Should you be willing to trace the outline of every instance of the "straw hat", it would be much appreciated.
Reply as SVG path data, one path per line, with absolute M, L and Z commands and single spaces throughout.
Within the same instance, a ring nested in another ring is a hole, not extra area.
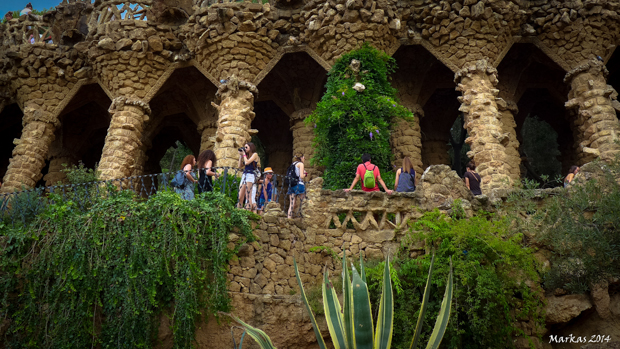
M 263 174 L 267 174 L 269 173 L 273 174 L 273 171 L 271 167 L 266 167 L 263 173 Z

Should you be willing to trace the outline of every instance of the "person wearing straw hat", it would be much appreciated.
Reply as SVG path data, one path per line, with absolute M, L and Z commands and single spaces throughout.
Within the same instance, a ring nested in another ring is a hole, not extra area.
M 272 180 L 273 176 L 273 171 L 271 167 L 266 167 L 263 173 L 264 179 L 260 185 L 259 189 L 260 195 L 258 201 L 258 214 L 262 214 L 264 209 L 265 203 L 271 201 L 273 197 L 273 184 Z

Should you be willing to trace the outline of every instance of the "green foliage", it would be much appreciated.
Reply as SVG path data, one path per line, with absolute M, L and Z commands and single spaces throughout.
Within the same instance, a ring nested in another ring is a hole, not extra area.
M 545 277 L 545 288 L 550 289 L 561 288 L 573 293 L 581 293 L 586 291 L 594 284 L 600 281 L 620 277 L 620 198 L 620 161 L 609 164 L 598 162 L 591 164 L 601 169 L 600 174 L 586 181 L 581 178 L 576 179 L 569 189 L 549 199 L 546 205 L 532 216 L 529 226 L 520 220 L 522 227 L 536 233 L 536 239 L 550 248 L 553 252 L 551 260 L 552 268 Z
M 521 146 L 537 176 L 546 175 L 550 178 L 554 178 L 561 174 L 561 164 L 557 158 L 560 154 L 557 138 L 557 134 L 553 128 L 546 122 L 541 120 L 537 117 L 527 117 L 524 122 L 522 129 L 523 143 Z
M 229 261 L 238 247 L 227 242 L 231 230 L 244 237 L 238 243 L 254 240 L 249 221 L 251 213 L 234 209 L 232 201 L 217 193 L 206 193 L 194 200 L 184 201 L 176 194 L 163 191 L 144 201 L 135 200 L 131 192 L 110 190 L 105 197 L 94 203 L 88 212 L 77 210 L 75 201 L 65 201 L 52 193 L 49 207 L 29 224 L 15 228 L 1 226 L 2 247 L 0 258 L 0 317 L 11 320 L 3 341 L 7 348 L 38 347 L 52 348 L 121 347 L 151 347 L 156 336 L 161 314 L 169 315 L 176 349 L 192 347 L 196 322 L 203 316 L 230 309 L 225 277 Z
M 309 249 L 309 252 L 321 253 L 324 252 L 329 255 L 335 260 L 333 261 L 338 261 L 339 259 L 338 255 L 329 247 L 327 246 L 314 246 Z
M 366 43 L 359 49 L 344 55 L 337 60 L 329 74 L 325 94 L 312 115 L 307 118 L 306 122 L 316 128 L 314 141 L 316 152 L 312 162 L 325 167 L 324 177 L 324 187 L 330 189 L 341 189 L 349 186 L 355 175 L 356 167 L 361 161 L 361 156 L 368 152 L 372 158 L 372 163 L 377 165 L 383 174 L 392 169 L 391 163 L 392 157 L 389 141 L 390 137 L 389 126 L 397 116 L 412 121 L 413 114 L 397 102 L 395 89 L 389 84 L 388 75 L 394 72 L 396 65 L 394 59 Z M 361 61 L 358 74 L 350 66 L 352 59 Z M 363 84 L 366 90 L 360 92 L 352 89 L 356 82 Z
M 64 169 L 62 170 L 65 174 L 69 183 L 72 184 L 77 184 L 93 182 L 98 181 L 100 173 L 97 169 L 92 169 L 85 167 L 81 160 L 78 165 L 67 166 L 66 164 L 63 164 Z
M 455 288 L 454 292 L 455 304 L 447 334 L 448 342 L 443 344 L 447 348 L 513 348 L 512 335 L 521 333 L 514 325 L 517 318 L 529 318 L 544 324 L 540 311 L 543 299 L 526 285 L 527 280 L 538 282 L 537 266 L 530 249 L 522 246 L 522 235 L 509 232 L 508 220 L 487 218 L 485 214 L 469 219 L 453 220 L 436 211 L 426 214 L 412 226 L 412 230 L 403 243 L 403 252 L 408 253 L 410 244 L 426 240 L 427 248 L 436 248 L 437 267 L 435 271 L 437 276 L 430 285 L 432 295 L 445 287 L 444 279 L 448 274 L 448 261 L 451 255 L 454 261 Z M 418 315 L 419 298 L 424 289 L 426 278 L 425 272 L 430 266 L 431 256 L 427 255 L 418 259 L 409 259 L 406 255 L 395 262 L 403 293 L 396 298 L 395 311 L 394 348 L 408 348 L 410 332 Z M 432 319 L 436 315 L 440 307 L 438 300 L 429 300 L 428 313 Z M 422 332 L 422 339 L 430 338 L 429 330 Z M 430 325 L 429 320 L 425 318 L 424 322 Z
M 176 141 L 175 145 L 174 145 L 168 149 L 160 161 L 160 166 L 163 172 L 175 172 L 181 169 L 181 165 L 184 158 L 188 155 L 193 155 L 197 158 L 198 155 L 193 153 L 185 144 L 179 141 Z

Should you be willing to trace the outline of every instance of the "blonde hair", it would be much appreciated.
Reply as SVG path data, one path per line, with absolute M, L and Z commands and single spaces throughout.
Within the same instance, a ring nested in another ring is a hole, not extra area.
M 409 157 L 404 157 L 402 161 L 402 171 L 404 172 L 411 173 L 411 170 L 413 170 L 413 167 L 411 161 Z

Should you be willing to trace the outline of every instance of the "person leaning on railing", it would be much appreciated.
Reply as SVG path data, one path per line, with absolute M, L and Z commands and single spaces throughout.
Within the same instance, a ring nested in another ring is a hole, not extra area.
M 200 193 L 213 191 L 213 175 L 217 179 L 219 175 L 215 170 L 217 159 L 215 153 L 211 150 L 206 150 L 199 154 L 197 163 L 198 173 L 198 192 Z
M 185 173 L 185 185 L 181 188 L 175 188 L 175 191 L 180 195 L 182 199 L 186 200 L 190 200 L 194 199 L 194 184 L 197 182 L 194 178 L 192 172 L 193 166 L 197 165 L 194 155 L 187 155 L 184 159 L 181 166 L 181 170 Z

